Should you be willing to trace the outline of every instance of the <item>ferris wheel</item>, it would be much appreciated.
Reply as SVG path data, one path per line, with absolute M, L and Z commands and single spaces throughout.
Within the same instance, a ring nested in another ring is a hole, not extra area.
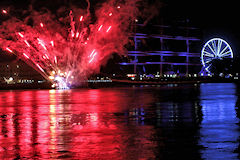
M 220 38 L 213 38 L 206 42 L 203 48 L 202 49 L 201 54 L 201 58 L 202 64 L 205 70 L 210 73 L 211 69 L 213 66 L 213 60 L 218 60 L 216 59 L 222 60 L 226 58 L 233 58 L 233 53 L 231 48 L 229 44 L 224 40 Z

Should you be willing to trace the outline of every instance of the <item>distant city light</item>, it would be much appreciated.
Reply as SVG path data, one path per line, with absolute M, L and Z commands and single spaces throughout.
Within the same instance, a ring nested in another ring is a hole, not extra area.
M 136 74 L 127 74 L 127 77 L 136 77 Z

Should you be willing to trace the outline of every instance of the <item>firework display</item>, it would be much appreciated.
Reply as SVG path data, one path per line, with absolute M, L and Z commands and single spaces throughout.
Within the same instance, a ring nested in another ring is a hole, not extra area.
M 89 0 L 87 9 L 80 9 L 75 6 L 71 8 L 60 8 L 54 13 L 46 9 L 42 11 L 28 10 L 23 10 L 23 16 L 15 16 L 11 13 L 11 9 L 2 9 L 1 16 L 8 16 L 5 21 L 1 22 L 0 29 L 0 48 L 10 54 L 14 54 L 36 70 L 45 78 L 52 82 L 56 87 L 67 88 L 72 85 L 79 85 L 81 80 L 85 80 L 92 74 L 99 72 L 101 65 L 105 64 L 112 53 L 124 54 L 125 50 L 124 45 L 128 44 L 132 23 L 134 23 L 138 13 L 137 0 L 125 1 L 118 2 L 114 0 L 110 0 L 100 4 L 94 9 L 94 13 L 90 12 L 90 4 Z

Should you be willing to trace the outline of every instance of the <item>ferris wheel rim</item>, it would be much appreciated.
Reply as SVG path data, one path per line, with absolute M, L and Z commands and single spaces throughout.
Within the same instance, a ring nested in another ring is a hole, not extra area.
M 225 58 L 233 58 L 233 52 L 231 47 L 228 42 L 221 38 L 213 38 L 209 40 L 204 44 L 204 45 L 201 51 L 201 58 L 202 64 L 206 71 L 210 73 L 209 69 L 212 65 L 211 62 L 215 57 L 220 57 L 221 59 Z M 203 57 L 207 55 L 205 54 L 209 55 L 206 57 L 212 57 L 210 58 L 206 64 L 206 59 L 208 59 Z M 208 46 L 210 53 L 206 51 L 205 51 Z M 222 50 L 222 44 L 226 45 L 225 46 Z M 209 65 L 205 65 L 208 63 L 209 63 Z M 224 51 L 229 50 L 226 52 Z M 212 43 L 211 44 L 211 45 L 208 44 Z M 212 44 L 212 48 L 211 46 Z M 230 54 L 230 57 L 229 56 Z

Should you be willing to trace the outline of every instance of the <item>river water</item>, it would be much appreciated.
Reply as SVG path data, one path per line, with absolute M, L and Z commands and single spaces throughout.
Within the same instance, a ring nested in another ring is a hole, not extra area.
M 54 90 L 26 90 L 0 91 L 0 159 L 79 159 L 83 160 L 92 159 L 136 160 L 159 159 L 238 159 L 240 156 L 240 125 L 239 121 L 240 115 L 240 87 L 232 83 L 208 83 L 196 85 L 177 85 L 155 86 L 139 86 L 112 88 L 90 89 Z

